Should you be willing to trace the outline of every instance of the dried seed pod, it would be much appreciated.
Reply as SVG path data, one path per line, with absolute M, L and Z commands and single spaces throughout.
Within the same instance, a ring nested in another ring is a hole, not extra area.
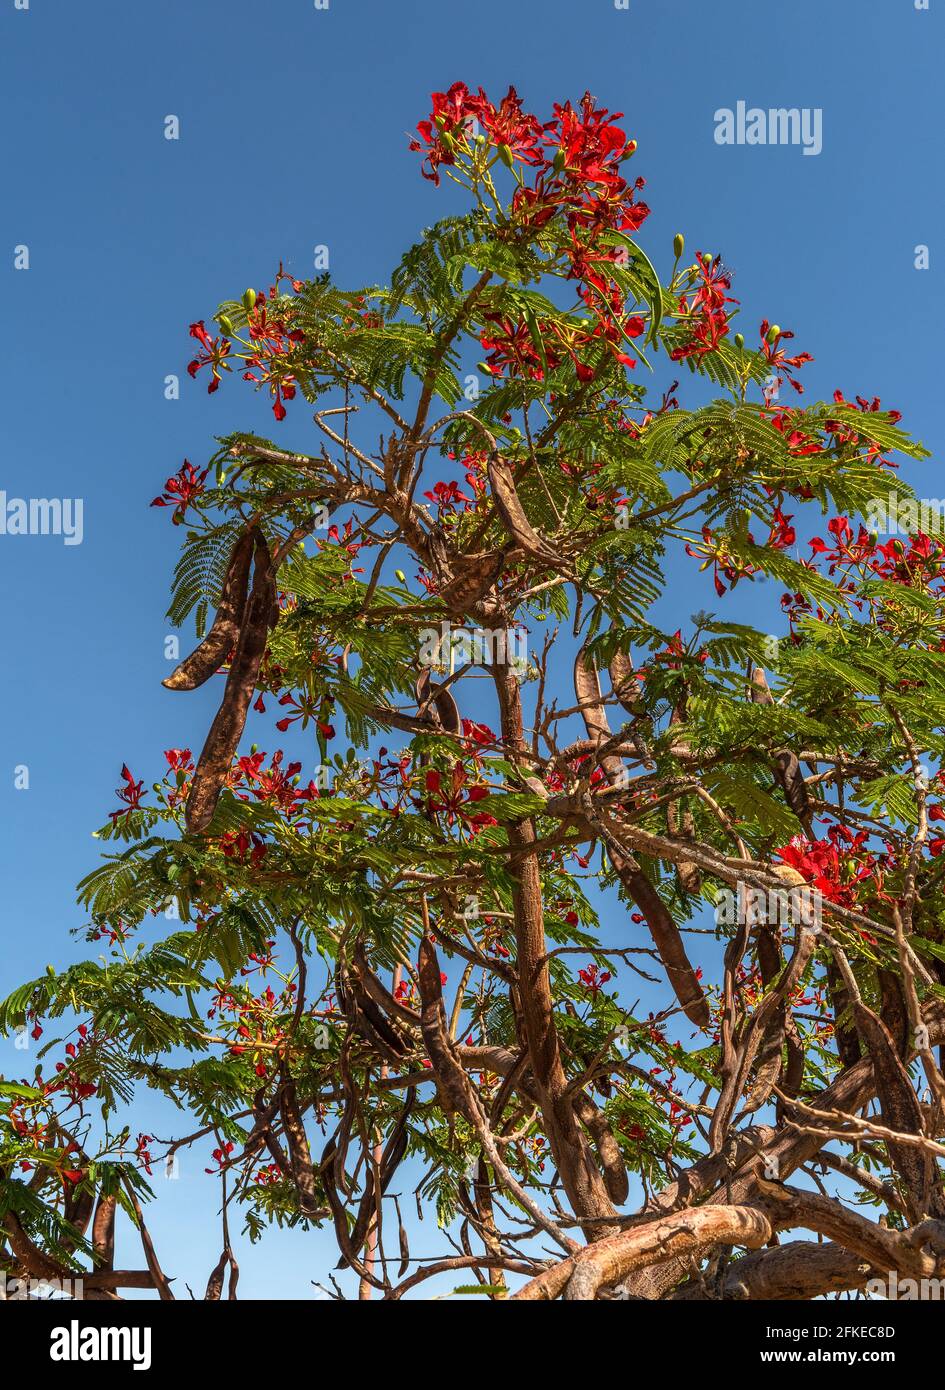
M 788 748 L 776 752 L 773 769 L 775 777 L 783 792 L 790 808 L 808 831 L 813 809 L 809 793 L 796 755 Z M 764 705 L 774 705 L 763 668 L 753 667 L 751 675 L 750 695 L 753 703 Z
M 241 737 L 267 642 L 274 590 L 274 580 L 268 547 L 261 535 L 257 541 L 252 589 L 245 611 L 240 635 L 227 679 L 223 700 L 209 732 L 194 775 L 186 807 L 185 817 L 187 829 L 193 833 L 201 831 L 210 823 Z
M 431 1065 L 441 1105 L 446 1115 L 458 1114 L 468 1119 L 471 1112 L 469 1084 L 455 1055 L 446 1020 L 439 963 L 435 949 L 425 935 L 421 940 L 418 955 L 417 981 L 421 1000 L 421 1031 Z
M 161 683 L 170 690 L 192 690 L 205 683 L 218 669 L 238 640 L 246 603 L 250 565 L 254 548 L 260 533 L 254 527 L 240 536 L 233 547 L 223 584 L 219 606 L 211 629 L 197 648 Z
M 446 733 L 457 735 L 462 733 L 462 721 L 458 707 L 450 689 L 444 689 L 435 685 L 431 699 L 430 691 L 432 680 L 429 668 L 424 668 L 415 685 L 417 702 L 420 707 L 427 705 L 427 713 L 431 712 L 427 700 L 431 702 L 439 724 Z
M 505 552 L 500 550 L 456 557 L 452 564 L 452 576 L 440 587 L 439 596 L 453 613 L 462 615 L 474 608 L 490 591 L 501 574 L 505 564 Z
M 293 1179 L 299 1194 L 300 1208 L 304 1214 L 313 1214 L 317 1208 L 315 1181 L 310 1147 L 301 1117 L 294 1079 L 284 1078 L 280 1095 L 280 1110 L 286 1142 L 289 1151 Z
M 410 1251 L 407 1233 L 399 1206 L 399 1202 L 396 1195 L 393 1200 L 397 1217 L 399 1249 L 401 1260 L 398 1270 L 398 1278 L 402 1278 L 408 1269 L 410 1261 Z
M 612 861 L 624 887 L 644 918 L 671 985 L 680 1004 L 690 1021 L 700 1027 L 706 1027 L 711 1019 L 708 1002 L 686 952 L 682 937 L 675 922 L 653 885 L 640 868 L 612 853 Z
M 217 1264 L 210 1275 L 203 1301 L 219 1301 L 222 1293 L 224 1274 L 228 1261 L 228 1252 L 224 1250 Z
M 830 957 L 826 963 L 826 976 L 828 996 L 834 1017 L 834 1038 L 841 1061 L 845 1067 L 854 1066 L 860 1059 L 861 1053 L 860 1042 L 857 1031 L 850 1019 L 850 997 L 842 975 L 834 960 Z
M 112 1270 L 114 1260 L 115 1222 L 117 1198 L 114 1194 L 108 1195 L 102 1194 L 99 1198 L 95 1211 L 92 1224 L 92 1245 L 94 1253 L 94 1265 L 95 1269 Z
M 797 818 L 808 828 L 812 812 L 811 799 L 808 792 L 805 779 L 801 771 L 798 758 L 791 750 L 783 749 L 776 754 L 774 769 L 775 776 L 784 793 L 788 805 Z
M 640 683 L 634 672 L 632 663 L 626 653 L 618 649 L 614 654 L 609 664 L 609 670 L 614 695 L 629 715 L 636 716 L 642 714 L 642 703 Z
M 575 1113 L 591 1135 L 600 1165 L 606 1189 L 611 1200 L 618 1206 L 626 1202 L 629 1194 L 629 1178 L 619 1146 L 603 1113 L 585 1092 L 579 1092 L 575 1098 L 574 1105 Z
M 708 1003 L 687 955 L 678 927 L 650 881 L 631 857 L 621 855 L 610 846 L 608 853 L 626 891 L 643 915 L 672 987 L 687 1017 L 698 1026 L 705 1027 L 710 1019 Z M 574 686 L 589 737 L 601 741 L 608 739 L 611 733 L 601 695 L 598 672 L 585 643 L 576 657 L 574 671 Z M 618 756 L 607 756 L 602 763 L 612 782 L 623 770 L 623 763 Z
M 556 564 L 560 557 L 556 556 L 541 536 L 531 526 L 517 493 L 509 464 L 494 452 L 488 460 L 487 470 L 491 489 L 501 516 L 506 527 L 520 548 L 530 555 L 547 563 Z
M 575 659 L 574 670 L 574 684 L 575 692 L 589 737 L 593 739 L 608 740 L 612 735 L 602 697 L 598 672 L 595 662 L 589 654 L 586 642 L 579 651 Z
M 856 1029 L 871 1059 L 884 1125 L 902 1134 L 920 1135 L 924 1134 L 922 1110 L 907 1069 L 898 1054 L 892 1035 L 879 1017 L 861 1001 L 854 1001 L 852 1008 Z M 940 1219 L 945 1215 L 945 1199 L 937 1166 L 932 1155 L 916 1146 L 886 1140 L 889 1156 L 907 1191 L 912 1215 L 915 1220 L 930 1216 Z
M 685 805 L 678 811 L 675 801 L 667 804 L 667 826 L 670 836 L 695 840 L 695 825 L 691 810 Z M 676 866 L 680 882 L 685 892 L 690 896 L 698 896 L 702 890 L 702 877 L 698 866 L 689 861 L 681 861 Z

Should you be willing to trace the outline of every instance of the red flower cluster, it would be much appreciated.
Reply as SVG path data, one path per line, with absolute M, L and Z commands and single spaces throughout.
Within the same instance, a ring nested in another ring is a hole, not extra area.
M 248 314 L 248 330 L 253 352 L 245 359 L 247 368 L 242 375 L 244 380 L 267 385 L 274 399 L 273 414 L 279 422 L 287 416 L 284 401 L 295 399 L 297 384 L 296 376 L 288 367 L 288 361 L 295 345 L 304 341 L 306 335 L 299 329 L 292 329 L 284 319 L 270 317 L 264 293 L 260 292 L 253 310 Z
M 726 292 L 731 289 L 731 274 L 723 265 L 719 256 L 713 259 L 699 255 L 695 264 L 701 282 L 691 296 L 684 295 L 680 298 L 678 308 L 690 335 L 688 341 L 672 350 L 670 356 L 675 361 L 704 355 L 717 349 L 722 339 L 728 335 L 731 317 L 724 306 L 739 303 Z
M 469 807 L 489 796 L 489 788 L 481 784 L 468 785 L 468 775 L 461 762 L 456 762 L 448 782 L 437 770 L 428 770 L 425 777 L 425 789 L 430 795 L 426 803 L 426 809 L 432 813 L 445 812 L 450 826 L 458 821 L 475 834 L 485 826 L 497 824 L 495 818 L 485 812 L 473 813 Z
M 435 484 L 433 489 L 424 492 L 424 496 L 436 505 L 440 515 L 451 514 L 459 503 L 470 504 L 473 500 L 462 493 L 459 483 L 455 481 L 446 482 L 440 481 Z
M 553 118 L 544 123 L 524 111 L 513 87 L 497 108 L 480 88 L 475 95 L 462 83 L 456 83 L 445 93 L 433 93 L 431 119 L 420 122 L 410 148 L 424 154 L 423 175 L 438 184 L 441 165 L 457 170 L 453 177 L 479 184 L 497 158 L 510 167 L 519 166 L 511 206 L 512 224 L 524 231 L 536 231 L 560 216 L 567 230 L 568 241 L 562 252 L 569 262 L 568 278 L 580 280 L 579 294 L 596 321 L 590 333 L 557 325 L 516 323 L 497 315 L 491 320 L 496 326 L 482 337 L 489 368 L 499 376 L 507 369 L 540 380 L 570 354 L 580 380 L 591 380 L 595 371 L 576 354 L 596 341 L 604 342 L 615 359 L 631 368 L 637 364 L 622 345 L 645 330 L 642 318 L 625 312 L 625 295 L 614 270 L 626 250 L 606 243 L 605 234 L 637 231 L 649 213 L 647 205 L 634 199 L 645 183 L 641 178 L 630 184 L 620 172 L 621 164 L 635 152 L 636 145 L 616 123 L 622 116 L 598 107 L 588 92 L 578 106 L 555 104 Z M 535 171 L 531 182 L 524 181 L 523 167 Z
M 312 779 L 306 787 L 299 787 L 298 776 L 302 767 L 301 762 L 295 761 L 282 767 L 283 750 L 277 750 L 272 756 L 269 767 L 264 769 L 266 754 L 261 752 L 238 758 L 230 782 L 234 788 L 243 787 L 254 799 L 274 805 L 287 814 L 298 811 L 303 803 L 319 798 L 320 792 Z M 238 791 L 241 799 L 248 800 L 247 796 Z
M 844 826 L 832 825 L 825 838 L 813 842 L 799 836 L 775 853 L 783 862 L 793 867 L 828 901 L 850 908 L 856 907 L 862 884 L 868 882 L 881 890 L 883 865 L 882 858 L 867 848 L 869 833 L 864 830 L 854 833 Z
M 182 522 L 188 508 L 205 490 L 205 481 L 210 469 L 205 469 L 199 474 L 186 458 L 177 473 L 166 480 L 164 493 L 153 499 L 151 506 L 160 507 L 172 505 L 176 508 L 172 519 L 175 525 Z
M 596 996 L 611 979 L 611 973 L 607 971 L 601 971 L 597 965 L 593 963 L 579 970 L 579 977 L 587 990 L 592 996 Z
M 911 583 L 917 578 L 926 583 L 945 578 L 945 545 L 921 532 L 907 538 L 908 543 L 897 538 L 880 545 L 861 523 L 855 537 L 849 519 L 841 516 L 829 520 L 827 528 L 834 541 L 833 547 L 820 537 L 813 538 L 809 543 L 814 554 L 822 556 L 832 577 L 841 566 L 864 566 L 879 578 L 900 583 Z

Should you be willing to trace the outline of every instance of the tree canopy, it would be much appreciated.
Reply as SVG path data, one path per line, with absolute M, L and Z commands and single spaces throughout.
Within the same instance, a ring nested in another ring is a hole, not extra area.
M 183 693 L 212 681 L 221 701 L 202 751 L 168 749 L 164 778 L 150 787 L 126 766 L 99 863 L 78 887 L 99 956 L 24 983 L 0 1006 L 0 1025 L 41 1045 L 36 1073 L 0 1081 L 0 1264 L 10 1276 L 83 1277 L 88 1297 L 136 1286 L 176 1296 L 143 1218 L 154 1167 L 193 1149 L 221 1191 L 222 1247 L 205 1296 L 235 1291 L 234 1229 L 261 1240 L 271 1224 L 333 1229 L 342 1273 L 322 1279 L 339 1297 L 423 1295 L 429 1278 L 494 1299 L 814 1297 L 888 1275 L 935 1275 L 945 1256 L 943 1077 L 935 1050 L 945 1044 L 944 835 L 945 545 L 919 530 L 884 541 L 870 525 L 880 508 L 912 498 L 897 464 L 928 457 L 874 397 L 802 402 L 803 353 L 777 323 L 741 335 L 731 274 L 716 254 L 640 245 L 648 210 L 621 119 L 587 97 L 537 118 L 512 90 L 498 103 L 460 83 L 436 95 L 411 144 L 423 178 L 463 189 L 468 209 L 429 226 L 382 285 L 351 290 L 284 272 L 193 325 L 191 375 L 214 392 L 239 377 L 271 396 L 274 437 L 234 431 L 200 468 L 186 461 L 156 499 L 183 533 L 168 616 L 201 639 L 164 684 Z M 135 1132 L 135 1094 L 148 1087 L 180 1107 L 181 1130 L 168 1138 Z M 415 1203 L 442 1227 L 442 1256 L 414 1260 L 406 1214 Z M 714 610 L 765 578 L 766 629 Z M 117 1206 L 141 1229 L 143 1262 L 114 1249 Z M 663 358 L 706 404 L 685 405 L 679 380 L 654 394 L 644 384 Z M 308 408 L 315 434 L 306 453 L 278 441 Z M 799 527 L 818 532 L 800 559 Z

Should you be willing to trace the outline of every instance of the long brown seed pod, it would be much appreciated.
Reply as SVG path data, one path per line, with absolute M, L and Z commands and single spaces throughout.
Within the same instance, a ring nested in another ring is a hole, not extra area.
M 496 453 L 489 456 L 487 469 L 490 486 L 504 524 L 520 548 L 530 555 L 547 563 L 555 564 L 560 557 L 556 556 L 548 544 L 531 526 L 517 493 L 509 464 Z
M 644 918 L 671 985 L 687 1017 L 699 1027 L 706 1027 L 710 1018 L 709 1006 L 686 951 L 679 929 L 655 888 L 634 859 L 608 846 L 610 859 L 626 891 Z M 604 742 L 612 736 L 601 695 L 599 677 L 585 644 L 576 657 L 574 671 L 574 686 L 589 738 Z M 622 772 L 623 764 L 618 756 L 605 756 L 602 765 L 613 783 Z
M 462 731 L 462 723 L 459 709 L 450 689 L 434 685 L 431 699 L 431 686 L 432 680 L 429 668 L 424 668 L 416 682 L 415 688 L 418 706 L 425 707 L 429 714 L 429 701 L 432 705 L 440 725 L 445 732 L 459 736 Z
M 618 1206 L 626 1202 L 629 1194 L 629 1178 L 622 1154 L 606 1117 L 591 1098 L 581 1091 L 575 1098 L 574 1104 L 575 1112 L 592 1137 L 609 1197 Z
M 238 641 L 247 598 L 249 572 L 254 546 L 259 538 L 258 530 L 253 528 L 239 536 L 232 550 L 222 588 L 220 601 L 213 624 L 201 643 L 162 683 L 167 688 L 174 691 L 195 689 L 205 683 L 217 670 Z
M 813 807 L 797 756 L 789 748 L 776 751 L 773 767 L 775 777 L 791 810 L 809 833 Z M 764 671 L 758 667 L 754 667 L 751 676 L 751 697 L 753 704 L 772 705 L 774 701 L 769 689 Z
M 236 649 L 228 675 L 222 703 L 209 732 L 194 775 L 185 811 L 186 828 L 193 833 L 201 831 L 210 823 L 242 734 L 268 638 L 275 588 L 269 551 L 261 534 L 256 543 L 253 583 Z
M 117 1205 L 117 1197 L 113 1194 L 108 1195 L 102 1194 L 99 1198 L 94 1214 L 92 1226 L 92 1245 L 94 1253 L 94 1267 L 98 1270 L 112 1270 L 114 1259 L 115 1231 L 115 1220 Z
M 922 1135 L 924 1131 L 922 1110 L 907 1069 L 899 1057 L 893 1037 L 881 1019 L 861 1001 L 854 1001 L 852 1008 L 857 1031 L 871 1059 L 884 1125 L 903 1134 Z M 912 1145 L 887 1140 L 886 1145 L 890 1159 L 906 1190 L 908 1204 L 915 1221 L 930 1216 L 941 1219 L 945 1214 L 945 1197 L 935 1161 L 931 1154 Z
M 632 663 L 626 653 L 617 648 L 609 664 L 609 670 L 614 695 L 627 713 L 637 717 L 642 711 L 642 703 L 640 683 L 634 672 Z
M 667 807 L 667 826 L 670 836 L 695 840 L 695 825 L 691 810 L 685 805 L 679 810 L 675 802 L 668 802 Z M 684 891 L 690 896 L 698 896 L 702 890 L 702 877 L 698 866 L 689 861 L 681 861 L 676 866 L 679 879 Z
M 292 1168 L 292 1177 L 299 1194 L 300 1208 L 303 1214 L 312 1215 L 317 1209 L 314 1171 L 309 1143 L 301 1117 L 294 1080 L 287 1076 L 283 1078 L 280 1096 L 280 1112 Z

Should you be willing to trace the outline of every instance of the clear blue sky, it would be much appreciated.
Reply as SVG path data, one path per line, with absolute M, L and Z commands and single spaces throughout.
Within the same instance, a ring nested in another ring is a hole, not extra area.
M 446 211 L 447 201 L 421 180 L 404 136 L 428 110 L 428 93 L 460 77 L 497 97 L 511 81 L 536 111 L 590 88 L 605 105 L 625 111 L 653 213 L 640 238 L 665 270 L 673 233 L 684 230 L 690 248 L 719 250 L 735 272 L 749 336 L 763 315 L 793 329 L 817 362 L 805 372 L 809 399 L 832 392 L 879 394 L 935 452 L 940 442 L 943 188 L 941 81 L 945 0 L 917 12 L 912 0 L 797 0 L 780 5 L 734 0 L 631 0 L 625 12 L 608 0 L 396 0 L 332 0 L 326 12 L 303 0 L 32 0 L 26 12 L 0 0 L 0 101 L 3 113 L 0 284 L 3 337 L 0 486 L 9 496 L 84 498 L 84 544 L 67 548 L 55 537 L 0 537 L 0 600 L 6 657 L 0 725 L 2 924 L 0 992 L 87 949 L 66 934 L 81 923 L 73 886 L 97 859 L 91 833 L 112 807 L 122 760 L 150 781 L 162 771 L 164 747 L 201 745 L 215 691 L 183 699 L 162 691 L 165 602 L 178 539 L 165 513 L 147 505 L 185 455 L 198 464 L 211 452 L 213 434 L 237 428 L 273 428 L 266 406 L 230 382 L 213 398 L 186 378 L 187 326 L 248 285 L 267 283 L 280 258 L 300 277 L 311 272 L 313 247 L 325 243 L 339 284 L 380 282 L 421 228 Z M 216 1256 L 215 1193 L 195 1152 L 177 1184 L 163 1184 L 153 1229 L 166 1267 L 201 1288 Z M 822 108 L 824 151 L 814 159 L 795 148 L 723 148 L 714 143 L 714 112 L 747 105 Z M 240 1242 L 246 1294 L 304 1296 L 309 1278 L 324 1274 L 329 1244 L 318 1237 L 278 1236 L 253 1254 Z M 680 577 L 680 618 L 713 600 L 689 568 Z M 303 449 L 309 443 L 302 410 L 292 411 L 279 437 Z M 23 1074 L 23 1056 L 0 1042 L 0 1072 Z M 942 495 L 934 458 L 919 493 Z M 181 400 L 163 399 L 167 374 L 181 375 Z M 914 247 L 930 245 L 931 270 L 914 269 Z M 14 791 L 13 768 L 29 766 L 30 790 Z M 180 117 L 181 140 L 164 139 L 165 116 Z M 14 270 L 14 247 L 29 246 L 30 270 Z

